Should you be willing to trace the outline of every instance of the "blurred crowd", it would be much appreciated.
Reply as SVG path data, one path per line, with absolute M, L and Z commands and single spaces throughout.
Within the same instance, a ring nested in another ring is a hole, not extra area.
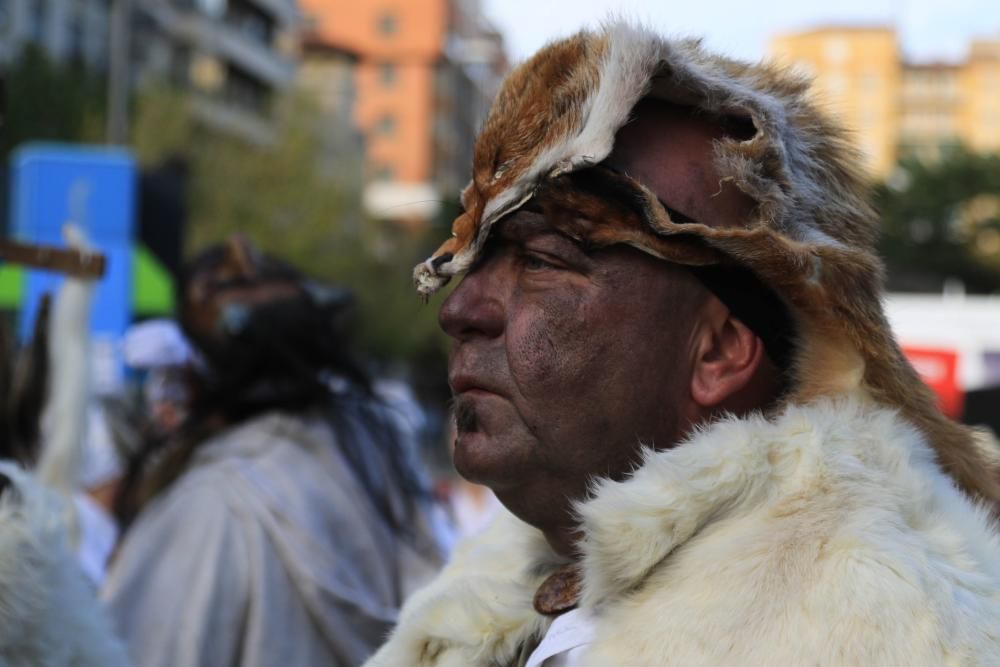
M 61 335 L 86 340 L 85 331 L 56 331 L 43 307 L 32 340 L 19 348 L 9 344 L 3 382 L 7 421 L 0 476 L 16 489 L 36 488 L 56 499 L 67 551 L 86 580 L 84 595 L 98 596 L 107 625 L 110 645 L 108 662 L 149 666 L 218 665 L 358 665 L 374 651 L 394 625 L 402 602 L 441 568 L 458 537 L 481 530 L 498 506 L 490 491 L 461 481 L 432 479 L 422 459 L 420 443 L 427 415 L 405 381 L 373 377 L 351 341 L 357 317 L 350 290 L 317 282 L 288 263 L 259 251 L 240 236 L 200 252 L 183 270 L 177 285 L 176 319 L 135 323 L 121 343 L 129 380 L 122 392 L 89 396 L 80 410 L 55 405 L 59 384 L 75 381 L 54 363 Z M 15 664 L 35 664 L 30 642 L 12 648 L 0 639 L 0 656 Z M 72 461 L 63 481 L 43 473 L 46 457 Z M 0 544 L 0 589 L 18 577 L 3 572 L 5 545 Z M 62 446 L 51 435 L 61 428 L 77 434 Z M 0 514 L 0 527 L 9 529 L 9 518 Z M 7 621 L 21 613 L 13 604 Z M 92 613 L 91 607 L 76 605 L 80 613 Z

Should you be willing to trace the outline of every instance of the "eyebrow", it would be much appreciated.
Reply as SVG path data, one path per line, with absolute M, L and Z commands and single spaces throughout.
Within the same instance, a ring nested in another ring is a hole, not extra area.
M 553 238 L 584 256 L 590 256 L 592 249 L 588 244 L 567 234 L 550 223 L 544 216 L 539 207 L 533 205 L 530 210 L 526 205 L 501 222 L 496 229 L 494 238 L 502 241 L 523 245 L 534 239 L 544 237 Z M 532 214 L 527 216 L 517 214 L 522 212 Z
M 524 241 L 535 236 L 546 235 L 552 235 L 565 236 L 545 219 L 540 209 L 536 207 L 530 208 L 527 204 L 515 212 L 509 217 L 501 221 L 497 229 L 497 236 L 510 241 Z M 530 213 L 530 216 L 520 215 L 524 213 Z M 573 241 L 568 236 L 567 240 Z

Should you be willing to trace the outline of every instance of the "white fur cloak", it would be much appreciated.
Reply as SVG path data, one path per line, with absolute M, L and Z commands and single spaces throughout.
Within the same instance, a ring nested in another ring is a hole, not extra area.
M 0 494 L 0 667 L 123 667 L 129 663 L 123 645 L 117 639 L 89 581 L 80 567 L 69 543 L 72 509 L 68 502 L 12 463 L 0 460 L 0 474 L 6 479 L 6 487 Z
M 599 481 L 592 498 L 578 506 L 585 535 L 580 546 L 584 577 L 581 607 L 595 615 L 597 631 L 584 660 L 589 666 L 696 665 L 1000 665 L 1000 541 L 986 510 L 973 504 L 940 469 L 924 436 L 893 412 L 861 398 L 824 399 L 811 406 L 790 406 L 778 417 L 729 418 L 706 427 L 674 449 L 648 453 L 642 466 L 625 482 Z M 559 563 L 539 531 L 505 514 L 483 535 L 461 546 L 437 581 L 410 598 L 388 643 L 367 663 L 369 667 L 491 667 L 523 664 L 551 621 L 533 610 L 532 599 L 539 584 Z

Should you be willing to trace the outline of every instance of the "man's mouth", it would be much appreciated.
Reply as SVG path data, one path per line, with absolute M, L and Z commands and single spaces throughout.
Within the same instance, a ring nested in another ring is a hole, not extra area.
M 477 390 L 484 391 L 489 391 L 488 387 L 486 387 L 474 376 L 460 372 L 455 374 L 449 378 L 449 384 L 454 396 L 459 397 L 465 392 Z

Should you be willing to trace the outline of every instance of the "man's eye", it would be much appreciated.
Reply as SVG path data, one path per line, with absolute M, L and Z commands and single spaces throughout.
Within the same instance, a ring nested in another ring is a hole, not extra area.
M 535 254 L 529 254 L 525 253 L 522 258 L 522 263 L 524 268 L 529 271 L 539 271 L 559 268 L 556 265 Z

